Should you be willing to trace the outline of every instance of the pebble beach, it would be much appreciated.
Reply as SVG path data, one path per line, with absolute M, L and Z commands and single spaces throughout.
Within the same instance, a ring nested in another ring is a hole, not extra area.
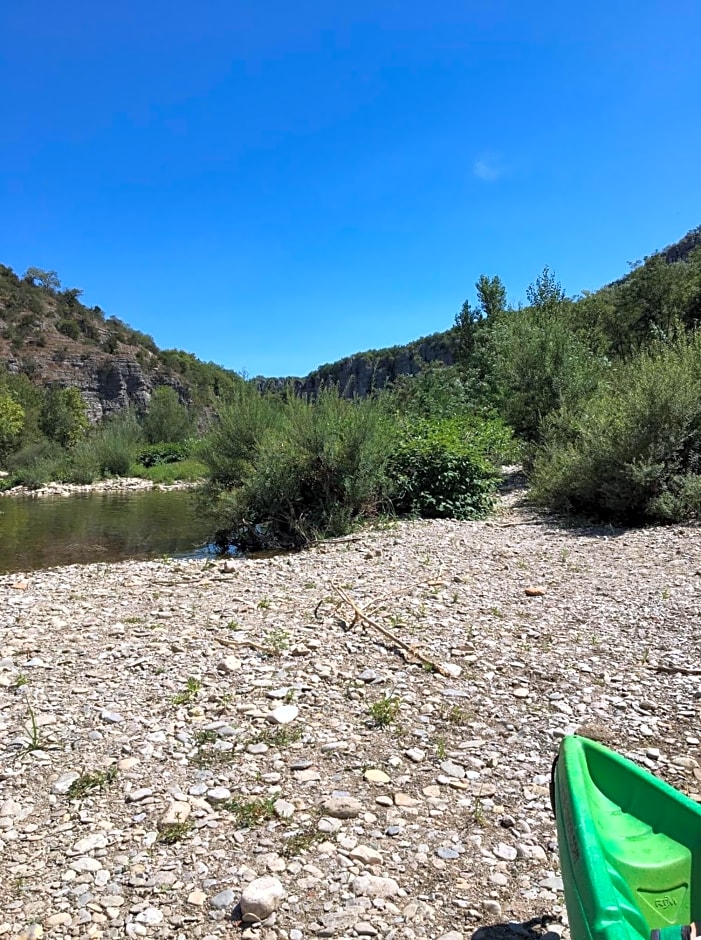
M 500 512 L 489 520 L 400 522 L 293 554 L 253 560 L 132 562 L 75 566 L 0 576 L 0 938 L 32 940 L 42 937 L 303 940 L 314 937 L 452 940 L 569 936 L 547 783 L 560 738 L 579 729 L 614 747 L 697 800 L 701 798 L 701 677 L 687 671 L 701 665 L 701 530 L 695 526 L 637 529 L 569 526 L 530 508 L 518 490 L 502 495 Z

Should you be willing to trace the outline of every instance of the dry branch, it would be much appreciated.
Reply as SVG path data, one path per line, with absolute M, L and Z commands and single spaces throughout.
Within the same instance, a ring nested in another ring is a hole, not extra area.
M 406 643 L 397 636 L 373 619 L 361 608 L 356 604 L 345 589 L 333 582 L 332 586 L 342 599 L 346 603 L 352 608 L 354 615 L 352 625 L 359 621 L 376 630 L 387 639 L 426 666 L 448 678 L 454 678 L 453 673 L 443 665 L 429 658 L 414 646 Z
M 701 668 L 692 668 L 674 665 L 672 664 L 658 664 L 650 663 L 647 668 L 652 669 L 658 672 L 670 674 L 697 675 L 701 675 Z
M 250 640 L 245 639 L 240 641 L 234 641 L 222 638 L 215 635 L 213 639 L 220 644 L 228 648 L 237 649 L 241 647 L 248 647 L 265 654 L 272 656 L 276 655 L 276 650 L 256 643 Z

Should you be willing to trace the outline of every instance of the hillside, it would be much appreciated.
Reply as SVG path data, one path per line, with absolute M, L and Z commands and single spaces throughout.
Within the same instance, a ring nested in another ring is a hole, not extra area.
M 0 362 L 9 372 L 23 373 L 39 386 L 56 385 L 77 387 L 87 404 L 90 420 L 96 421 L 130 405 L 141 411 L 145 410 L 154 387 L 167 384 L 175 388 L 182 402 L 202 407 L 217 398 L 224 398 L 241 379 L 237 374 L 211 363 L 203 363 L 191 354 L 177 350 L 160 350 L 150 336 L 132 328 L 115 317 L 106 317 L 99 306 L 87 308 L 80 300 L 81 290 L 62 289 L 56 273 L 32 268 L 21 278 L 8 267 L 0 265 Z
M 314 396 L 323 385 L 337 384 L 344 396 L 365 396 L 372 390 L 382 389 L 400 375 L 414 375 L 421 371 L 425 364 L 435 362 L 452 365 L 458 357 L 458 332 L 454 327 L 419 339 L 409 344 L 359 352 L 332 363 L 322 365 L 303 378 L 294 377 L 267 379 L 259 376 L 256 380 L 262 388 L 279 388 L 291 382 L 301 394 Z M 581 310 L 573 312 L 573 321 L 580 320 L 580 326 L 602 313 L 594 308 L 598 305 L 612 308 L 622 324 L 630 319 L 628 307 L 639 305 L 638 284 L 650 276 L 660 264 L 669 267 L 671 274 L 675 267 L 690 261 L 701 245 L 701 226 L 690 231 L 677 242 L 631 264 L 631 270 L 621 278 L 572 302 L 575 308 L 581 303 Z M 694 319 L 696 308 L 692 303 L 688 319 Z M 669 285 L 663 285 L 662 294 Z M 608 324 L 602 329 L 609 330 Z
M 0 264 L 0 362 L 8 371 L 25 373 L 37 385 L 76 386 L 87 404 L 93 422 L 131 405 L 143 412 L 155 387 L 166 384 L 175 388 L 182 401 L 200 408 L 228 396 L 242 377 L 213 363 L 203 363 L 192 354 L 178 350 L 160 350 L 152 338 L 113 316 L 107 317 L 99 306 L 88 308 L 80 300 L 81 290 L 62 288 L 56 274 L 32 268 L 22 277 Z M 372 389 L 381 389 L 399 376 L 418 374 L 427 362 L 452 364 L 457 356 L 458 331 L 452 327 L 404 345 L 359 352 L 319 367 L 304 377 L 256 377 L 255 382 L 261 389 L 278 390 L 290 384 L 301 394 L 314 397 L 323 385 L 337 384 L 345 397 L 366 396 Z M 623 331 L 627 342 L 636 330 L 640 333 L 662 319 L 658 310 L 642 310 L 639 286 L 644 285 L 645 297 L 642 306 L 649 306 L 649 281 L 682 268 L 701 251 L 701 225 L 675 243 L 635 263 L 624 277 L 573 302 L 573 321 L 586 330 L 595 322 L 607 333 Z M 688 325 L 701 315 L 701 300 L 687 296 L 681 305 Z M 664 284 L 660 296 L 670 287 Z

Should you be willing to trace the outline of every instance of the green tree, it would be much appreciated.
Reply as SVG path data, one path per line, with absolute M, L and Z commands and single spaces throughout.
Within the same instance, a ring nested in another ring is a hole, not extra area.
M 18 445 L 24 425 L 25 413 L 22 407 L 9 393 L 0 391 L 0 460 L 5 460 L 7 456 Z
M 498 275 L 490 278 L 487 275 L 481 274 L 475 286 L 478 294 L 479 306 L 482 315 L 488 319 L 493 319 L 506 310 L 506 289 Z
M 523 437 L 532 441 L 541 439 L 544 419 L 562 407 L 577 408 L 593 392 L 601 372 L 601 362 L 585 342 L 569 325 L 569 304 L 560 285 L 547 267 L 526 292 L 531 306 L 500 316 L 489 334 L 489 357 L 494 402 L 507 422 Z
M 61 283 L 56 271 L 46 271 L 37 267 L 29 267 L 25 273 L 24 279 L 47 290 L 56 291 L 60 289 Z
M 478 324 L 480 317 L 479 311 L 471 307 L 469 301 L 465 300 L 460 311 L 455 318 L 454 324 L 457 335 L 456 358 L 461 365 L 467 365 L 471 358 L 475 347 Z
M 144 432 L 148 443 L 177 442 L 186 439 L 192 432 L 193 424 L 191 415 L 187 407 L 181 403 L 177 393 L 173 387 L 164 385 L 156 388 L 152 394 L 148 410 L 143 422 Z
M 71 447 L 82 438 L 89 427 L 85 403 L 78 389 L 73 387 L 62 388 L 55 386 L 48 389 L 39 417 L 39 427 L 47 437 L 65 447 Z
M 556 279 L 554 274 L 546 264 L 541 274 L 536 279 L 534 283 L 527 288 L 527 296 L 530 306 L 540 313 L 548 315 L 556 314 L 565 298 L 565 294 L 560 283 Z

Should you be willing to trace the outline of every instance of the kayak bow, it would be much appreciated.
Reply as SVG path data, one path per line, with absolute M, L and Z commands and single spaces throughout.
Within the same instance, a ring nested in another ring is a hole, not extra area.
M 576 736 L 564 737 L 553 771 L 551 798 L 556 817 L 562 877 L 572 940 L 651 940 L 679 940 L 691 940 L 697 931 L 692 922 L 701 919 L 701 807 L 666 783 L 595 741 Z

